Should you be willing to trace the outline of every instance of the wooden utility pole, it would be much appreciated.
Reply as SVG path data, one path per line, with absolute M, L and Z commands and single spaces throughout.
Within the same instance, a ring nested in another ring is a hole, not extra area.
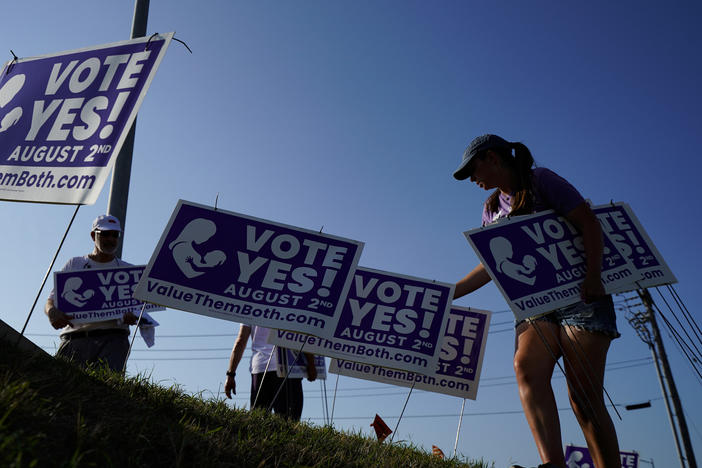
M 646 321 L 651 324 L 652 343 L 648 343 L 652 351 L 665 401 L 668 409 L 669 417 L 676 442 L 676 446 L 680 459 L 682 468 L 697 468 L 695 457 L 689 435 L 687 424 L 679 397 L 656 320 L 653 307 L 653 301 L 647 289 L 637 291 L 647 312 Z M 674 413 L 670 410 L 669 398 L 674 408 Z M 681 450 L 680 441 L 685 452 Z M 677 418 L 677 425 L 674 423 Z

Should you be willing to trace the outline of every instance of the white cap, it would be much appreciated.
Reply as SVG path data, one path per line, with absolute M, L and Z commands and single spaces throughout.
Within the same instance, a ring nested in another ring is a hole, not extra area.
M 120 221 L 116 217 L 109 215 L 99 215 L 94 221 L 92 227 L 92 231 L 117 231 L 122 232 Z

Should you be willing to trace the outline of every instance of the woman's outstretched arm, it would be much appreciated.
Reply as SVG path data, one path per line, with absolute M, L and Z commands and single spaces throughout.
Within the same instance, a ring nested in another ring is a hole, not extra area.
M 491 279 L 484 267 L 482 263 L 477 266 L 467 275 L 456 283 L 454 294 L 454 299 L 456 299 L 473 292 L 488 283 Z
M 601 272 L 603 249 L 603 236 L 601 226 L 596 216 L 587 203 L 583 202 L 567 214 L 566 217 L 582 234 L 586 260 L 586 275 L 581 288 L 581 298 L 586 303 L 592 302 L 600 298 L 606 294 L 601 279 Z

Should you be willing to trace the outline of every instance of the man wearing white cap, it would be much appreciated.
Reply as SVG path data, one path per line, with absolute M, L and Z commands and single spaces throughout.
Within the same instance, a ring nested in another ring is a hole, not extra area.
M 56 329 L 60 329 L 61 344 L 56 355 L 70 358 L 82 365 L 103 361 L 113 370 L 122 371 L 129 347 L 129 325 L 136 324 L 137 317 L 129 311 L 121 318 L 103 321 L 84 323 L 73 325 L 62 311 L 55 307 L 55 291 L 52 290 L 45 306 L 45 312 L 52 326 Z M 121 237 L 122 231 L 119 219 L 109 215 L 101 215 L 94 220 L 90 235 L 94 243 L 94 249 L 90 254 L 71 258 L 60 271 L 71 271 L 92 268 L 106 268 L 131 265 L 115 256 Z

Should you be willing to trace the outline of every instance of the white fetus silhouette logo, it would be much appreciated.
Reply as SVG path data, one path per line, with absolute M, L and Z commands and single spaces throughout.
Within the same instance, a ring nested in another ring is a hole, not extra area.
M 589 463 L 583 463 L 581 466 L 578 462 L 582 460 L 584 456 L 582 452 L 576 450 L 576 451 L 571 452 L 570 456 L 566 462 L 568 468 L 591 468 Z
M 86 304 L 88 300 L 94 296 L 94 292 L 92 289 L 88 289 L 81 294 L 77 292 L 83 282 L 79 277 L 70 277 L 65 282 L 63 291 L 61 294 L 62 298 L 71 304 L 77 307 L 82 307 Z
M 529 285 L 533 285 L 536 278 L 535 276 L 530 276 L 535 270 L 537 263 L 535 258 L 530 255 L 526 255 L 522 260 L 522 264 L 514 263 L 511 259 L 513 255 L 513 248 L 511 242 L 507 239 L 503 237 L 494 237 L 489 244 L 490 250 L 495 260 L 496 267 L 497 271 L 503 273 L 513 279 Z
M 215 234 L 217 229 L 215 223 L 210 220 L 202 218 L 198 218 L 189 222 L 175 240 L 169 244 L 169 248 L 172 252 L 173 257 L 176 263 L 184 275 L 188 278 L 193 278 L 205 274 L 208 270 L 224 263 L 226 256 L 224 252 L 220 250 L 210 251 L 203 256 L 193 247 L 207 241 Z
M 0 108 L 2 108 L 10 102 L 21 89 L 25 82 L 25 74 L 18 74 L 9 79 L 0 89 Z M 23 112 L 20 106 L 14 108 L 3 117 L 0 121 L 0 133 L 5 131 L 17 123 L 20 119 Z

